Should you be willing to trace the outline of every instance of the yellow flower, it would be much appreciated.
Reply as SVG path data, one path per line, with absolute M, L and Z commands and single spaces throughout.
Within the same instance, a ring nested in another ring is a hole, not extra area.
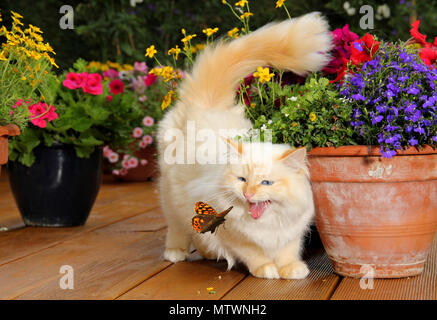
M 7 59 L 5 55 L 4 54 L 4 50 L 0 52 L 0 60 L 6 61 Z
M 167 107 L 171 104 L 174 93 L 173 89 L 172 91 L 171 89 L 164 98 L 161 105 L 162 110 L 166 109 Z
M 134 67 L 132 65 L 128 64 L 123 64 L 122 69 L 124 71 L 129 71 L 134 69 Z
M 162 74 L 163 68 L 159 68 L 161 67 L 157 68 L 154 68 L 149 71 L 149 73 L 153 74 L 157 76 L 161 76 Z
M 250 103 L 250 107 L 253 108 L 255 107 L 255 103 Z
M 276 8 L 278 8 L 282 7 L 285 1 L 286 0 L 278 0 L 276 3 Z
M 262 67 L 258 67 L 256 72 L 254 73 L 253 74 L 254 77 L 259 78 L 260 83 L 269 82 L 274 75 L 274 73 L 270 73 L 270 71 L 268 67 L 264 68 Z
M 186 35 L 186 31 L 183 27 L 181 30 L 181 33 L 184 35 Z
M 236 1 L 235 6 L 239 6 L 243 8 L 246 3 L 247 5 L 248 1 L 246 0 L 241 0 L 237 2 Z
M 24 17 L 19 14 L 11 10 L 12 11 L 10 11 L 13 17 L 21 19 Z
M 172 49 L 168 50 L 168 55 L 174 54 L 175 60 L 178 60 L 178 56 L 181 51 L 181 50 L 178 46 L 177 44 L 175 48 L 170 48 Z
M 313 112 L 311 112 L 309 116 L 309 118 L 313 123 L 317 118 L 317 117 L 315 113 Z
M 39 27 L 34 26 L 31 24 L 29 24 L 29 28 L 34 32 L 43 34 L 41 33 L 43 33 Z
M 228 31 L 227 33 L 229 37 L 233 38 L 237 38 L 240 36 L 238 35 L 239 29 L 236 27 L 234 27 L 234 28 Z
M 226 0 L 222 0 L 222 4 L 227 4 Z
M 27 80 L 28 79 L 24 76 L 20 79 L 23 81 Z
M 242 20 L 251 16 L 253 16 L 253 13 L 247 12 L 245 12 L 245 13 L 240 16 L 240 17 Z
M 218 32 L 219 28 L 215 27 L 217 28 L 211 28 L 203 29 L 203 31 L 202 32 L 206 34 L 208 38 L 209 37 L 211 36 L 215 33 Z
M 19 25 L 24 26 L 22 22 L 17 18 L 13 16 L 10 18 L 12 18 L 14 23 Z
M 157 52 L 157 50 L 156 50 L 154 45 L 152 45 L 146 49 L 146 53 L 145 56 L 151 58 L 155 57 L 154 56 Z
M 181 42 L 182 42 L 186 45 L 190 40 L 197 36 L 196 34 L 191 34 L 193 35 L 189 35 L 185 36 L 182 40 L 181 38 Z
M 293 122 L 292 125 L 292 127 L 296 127 L 298 124 L 295 122 Z
M 200 51 L 204 49 L 205 48 L 205 44 L 201 43 L 197 44 L 195 45 L 197 46 L 195 46 L 198 51 Z
M 170 66 L 165 66 L 162 70 L 160 75 L 161 75 L 165 83 L 175 78 L 175 70 Z

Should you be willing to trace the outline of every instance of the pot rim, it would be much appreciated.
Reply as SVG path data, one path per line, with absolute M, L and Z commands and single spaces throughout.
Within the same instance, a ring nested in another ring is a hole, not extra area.
M 339 156 L 348 157 L 371 156 L 376 156 L 381 157 L 381 154 L 378 146 L 353 145 L 349 146 L 331 147 L 316 147 L 311 150 L 308 154 L 309 157 L 328 157 Z M 437 148 L 434 148 L 428 145 L 424 145 L 422 150 L 415 147 L 411 147 L 400 151 L 398 149 L 396 156 L 409 156 L 426 155 L 437 154 Z
M 0 127 L 0 136 L 16 136 L 20 134 L 20 130 L 18 126 L 14 124 L 7 124 L 9 125 L 1 126 Z

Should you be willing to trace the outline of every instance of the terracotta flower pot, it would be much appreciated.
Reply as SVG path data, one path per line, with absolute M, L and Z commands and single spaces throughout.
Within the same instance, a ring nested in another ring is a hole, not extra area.
M 0 173 L 1 171 L 1 167 L 2 165 L 7 163 L 8 161 L 8 137 L 11 136 L 15 136 L 20 134 L 20 129 L 15 125 L 10 124 L 5 126 L 0 126 Z
M 428 146 L 421 151 L 411 148 L 390 159 L 385 159 L 380 156 L 377 148 L 369 148 L 365 146 L 349 146 L 336 148 L 314 148 L 308 155 L 316 209 L 316 225 L 327 253 L 332 261 L 335 272 L 339 274 L 354 277 L 361 277 L 371 271 L 375 278 L 396 278 L 417 275 L 421 273 L 437 227 L 437 151 Z

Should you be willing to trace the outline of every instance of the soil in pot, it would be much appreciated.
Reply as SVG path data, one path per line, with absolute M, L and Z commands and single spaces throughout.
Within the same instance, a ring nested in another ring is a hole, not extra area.
M 34 150 L 36 161 L 31 167 L 27 167 L 16 161 L 9 161 L 8 166 L 9 180 L 14 197 L 25 224 L 29 226 L 54 227 L 81 226 L 86 222 L 99 190 L 101 181 L 102 150 L 98 149 L 88 158 L 78 158 L 73 147 L 60 144 L 51 147 L 39 146 Z
M 420 152 L 412 148 L 390 159 L 382 159 L 377 149 L 369 149 L 363 145 L 337 148 L 315 148 L 310 152 L 309 163 L 316 210 L 316 224 L 324 246 L 332 262 L 336 273 L 354 277 L 361 277 L 371 270 L 374 278 L 392 278 L 412 276 L 421 273 L 437 228 L 437 151 L 429 147 Z

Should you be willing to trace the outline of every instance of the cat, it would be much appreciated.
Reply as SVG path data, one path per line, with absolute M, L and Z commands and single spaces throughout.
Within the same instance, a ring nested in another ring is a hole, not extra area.
M 244 114 L 244 106 L 235 102 L 235 94 L 240 80 L 260 66 L 271 66 L 279 69 L 290 70 L 300 75 L 319 70 L 328 62 L 332 42 L 327 21 L 317 11 L 292 20 L 271 23 L 249 34 L 231 41 L 220 41 L 216 44 L 208 47 L 198 56 L 191 72 L 186 75 L 179 89 L 179 98 L 175 105 L 160 122 L 157 135 L 160 173 L 159 183 L 161 204 L 168 226 L 164 254 L 164 258 L 172 262 L 183 261 L 189 256 L 191 243 L 203 257 L 210 259 L 226 259 L 230 270 L 236 262 L 243 262 L 253 276 L 263 278 L 303 279 L 308 275 L 309 269 L 301 258 L 302 241 L 314 214 L 314 205 L 306 159 L 306 148 L 293 149 L 287 144 L 250 143 L 233 141 L 230 136 L 218 136 L 221 129 L 248 130 L 253 126 Z M 193 144 L 197 147 L 201 144 L 188 134 L 188 123 L 193 124 L 196 130 L 208 129 L 217 134 L 217 142 L 226 145 L 230 153 L 238 156 L 239 162 L 223 164 L 202 164 L 196 159 L 193 164 L 188 161 L 187 148 Z M 195 203 L 199 200 L 209 204 L 219 212 L 233 206 L 223 226 L 218 227 L 215 233 L 197 234 L 191 226 Z M 184 164 L 171 163 L 168 159 L 169 155 L 174 155 L 176 147 L 184 151 Z M 169 132 L 176 129 L 183 133 L 183 139 L 175 142 L 169 138 Z

